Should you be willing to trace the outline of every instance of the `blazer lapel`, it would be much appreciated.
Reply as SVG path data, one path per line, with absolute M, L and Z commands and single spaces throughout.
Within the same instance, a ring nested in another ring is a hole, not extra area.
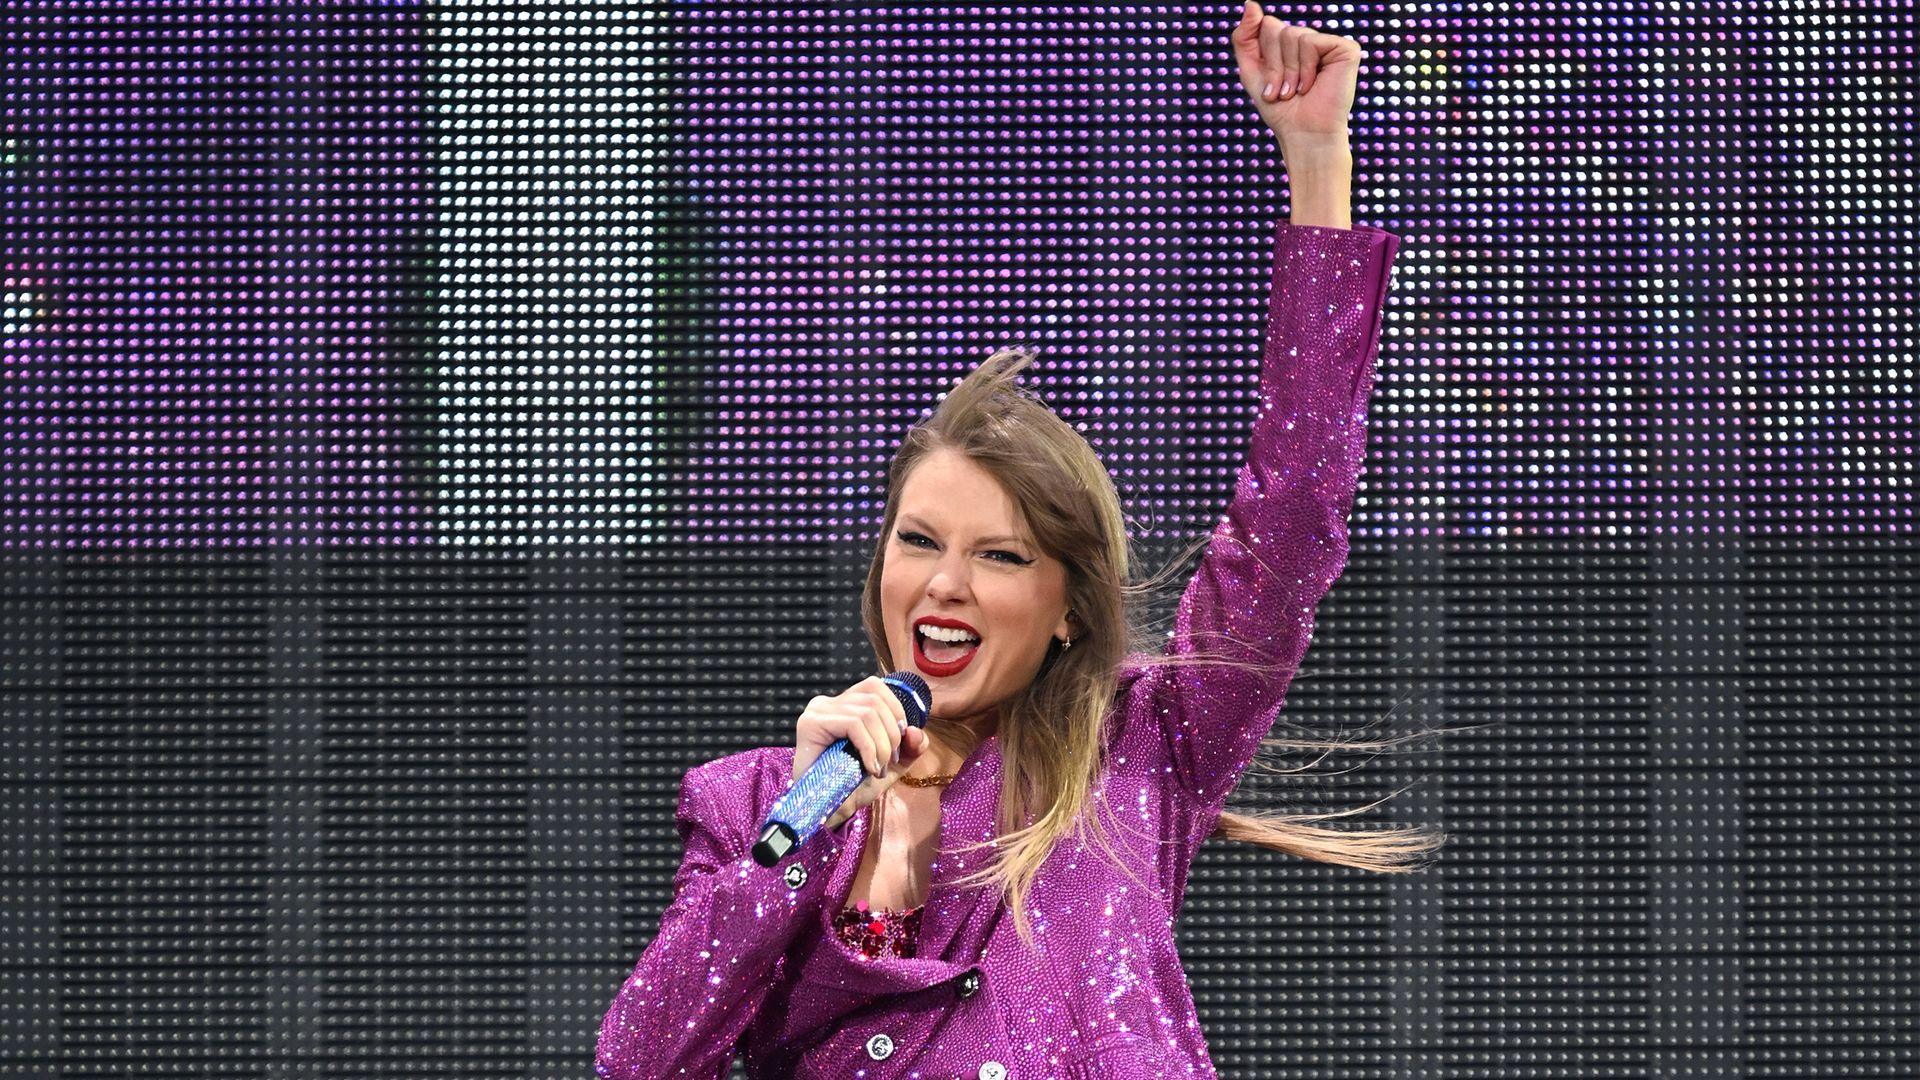
M 964 845 L 990 843 L 995 837 L 1002 762 L 997 733 L 979 742 L 943 795 L 938 849 L 933 863 L 926 911 L 922 915 L 917 951 L 921 957 L 945 957 L 960 965 L 962 971 L 976 962 L 988 938 L 997 904 L 988 903 L 989 889 L 978 884 L 961 890 L 950 884 L 990 863 L 996 852 L 988 848 L 958 851 Z
M 871 803 L 849 819 L 846 841 L 833 868 L 813 940 L 798 943 L 789 969 L 798 973 L 785 1028 L 790 1036 L 810 1032 L 884 996 L 916 992 L 958 978 L 977 966 L 998 906 L 983 902 L 989 891 L 980 885 L 957 891 L 947 882 L 977 869 L 995 854 L 989 848 L 944 859 L 937 853 L 915 958 L 866 957 L 840 939 L 833 925 L 834 914 L 845 907 L 866 848 L 872 809 Z M 985 842 L 992 839 L 1000 773 L 997 735 L 981 741 L 942 796 L 941 851 L 960 843 Z

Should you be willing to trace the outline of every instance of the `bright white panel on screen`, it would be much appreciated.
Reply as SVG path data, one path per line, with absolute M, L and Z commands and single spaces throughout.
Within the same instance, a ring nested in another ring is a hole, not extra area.
M 452 0 L 431 6 L 429 134 L 440 211 L 433 237 L 438 266 L 437 531 L 447 545 L 643 544 L 654 534 L 656 328 L 652 309 L 657 272 L 651 240 L 659 190 L 653 163 L 661 145 L 660 113 L 647 102 L 650 68 L 667 46 L 660 10 L 615 6 L 579 9 L 501 0 Z M 556 40 L 555 20 L 566 20 L 571 32 Z

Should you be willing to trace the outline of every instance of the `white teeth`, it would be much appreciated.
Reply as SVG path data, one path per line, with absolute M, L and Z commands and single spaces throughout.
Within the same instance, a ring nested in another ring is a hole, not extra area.
M 950 643 L 971 642 L 977 642 L 981 639 L 978 636 L 962 630 L 931 625 L 919 625 L 916 630 L 928 637 L 937 640 Z

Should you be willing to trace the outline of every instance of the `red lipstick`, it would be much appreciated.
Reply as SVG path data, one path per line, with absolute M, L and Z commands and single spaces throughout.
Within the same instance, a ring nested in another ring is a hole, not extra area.
M 925 674 L 935 677 L 951 677 L 963 671 L 980 650 L 981 645 L 977 644 L 955 660 L 943 663 L 928 658 L 923 649 L 923 637 L 919 630 L 922 624 L 961 630 L 980 638 L 978 631 L 968 624 L 959 620 L 935 616 L 928 616 L 914 621 L 912 631 L 914 658 L 916 663 Z

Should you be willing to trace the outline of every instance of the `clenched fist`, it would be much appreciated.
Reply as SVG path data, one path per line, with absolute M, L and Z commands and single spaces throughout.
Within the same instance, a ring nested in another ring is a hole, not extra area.
M 1365 54 L 1357 41 L 1264 16 L 1257 0 L 1246 0 L 1241 21 L 1230 36 L 1241 82 L 1265 124 L 1284 142 L 1344 141 L 1348 134 L 1348 118 L 1354 102 L 1359 65 Z
M 882 679 L 874 675 L 863 680 L 837 696 L 815 696 L 796 721 L 792 780 L 797 780 L 818 757 L 843 737 L 858 751 L 865 768 L 862 783 L 822 824 L 823 829 L 835 828 L 876 799 L 902 777 L 929 744 L 925 729 L 908 724 L 904 707 Z

